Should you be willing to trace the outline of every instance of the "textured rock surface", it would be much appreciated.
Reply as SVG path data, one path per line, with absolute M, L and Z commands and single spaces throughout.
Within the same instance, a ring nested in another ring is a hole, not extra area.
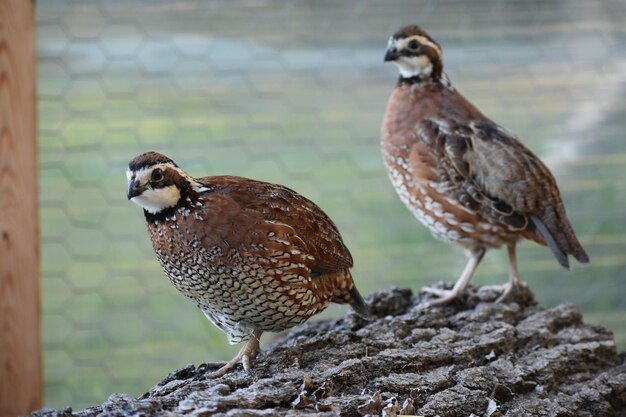
M 426 308 L 422 298 L 405 289 L 390 289 L 370 295 L 368 299 L 377 318 L 368 323 L 352 313 L 336 321 L 313 322 L 300 326 L 258 358 L 251 375 L 239 370 L 216 380 L 204 379 L 205 372 L 218 368 L 219 364 L 192 365 L 172 372 L 160 383 L 138 399 L 115 393 L 103 405 L 74 412 L 70 409 L 37 411 L 34 416 L 61 416 L 236 415 L 256 416 L 337 415 L 347 416 L 378 415 L 391 416 L 403 414 L 449 417 L 488 416 L 626 416 L 626 354 L 617 354 L 612 334 L 603 327 L 584 324 L 581 315 L 573 305 L 562 305 L 548 309 L 536 306 L 529 291 L 518 293 L 513 301 L 502 304 L 491 303 L 497 294 L 483 287 L 463 302 L 443 307 Z

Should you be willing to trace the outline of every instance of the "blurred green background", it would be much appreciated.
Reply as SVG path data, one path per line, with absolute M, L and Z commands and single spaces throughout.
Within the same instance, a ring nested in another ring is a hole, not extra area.
M 386 102 L 398 75 L 394 67 L 381 61 L 388 37 L 403 23 L 419 23 L 443 46 L 445 67 L 455 86 L 490 117 L 522 136 L 529 147 L 544 158 L 559 182 L 570 219 L 593 261 L 589 266 L 574 265 L 572 273 L 560 269 L 547 249 L 527 242 L 518 249 L 521 273 L 542 304 L 574 303 L 581 308 L 587 321 L 606 325 L 614 331 L 620 351 L 626 349 L 626 225 L 624 168 L 626 161 L 626 5 L 622 0 L 539 1 L 276 1 L 245 1 L 41 0 L 37 4 L 40 199 L 41 205 L 43 326 L 46 406 L 79 408 L 103 402 L 113 391 L 140 395 L 176 367 L 232 357 L 236 351 L 195 306 L 175 291 L 155 261 L 140 209 L 126 200 L 126 163 L 138 153 L 153 149 L 167 154 L 193 175 L 232 174 L 285 184 L 315 201 L 336 221 L 355 260 L 354 276 L 363 294 L 389 285 L 419 287 L 439 280 L 456 281 L 466 261 L 462 252 L 437 241 L 405 209 L 390 185 L 379 154 L 379 129 Z M 477 284 L 504 283 L 507 278 L 506 251 L 490 252 L 474 277 Z M 341 315 L 346 308 L 332 307 L 322 317 Z

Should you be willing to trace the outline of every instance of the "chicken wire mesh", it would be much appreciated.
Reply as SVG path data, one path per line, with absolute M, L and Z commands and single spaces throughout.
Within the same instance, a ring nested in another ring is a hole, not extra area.
M 572 273 L 561 270 L 546 248 L 524 243 L 519 250 L 520 271 L 542 304 L 576 303 L 590 320 L 613 328 L 622 351 L 626 344 L 626 237 L 625 188 L 623 178 L 626 146 L 622 137 L 626 127 L 626 49 L 624 20 L 626 7 L 621 0 L 540 1 L 341 1 L 95 1 L 45 0 L 37 3 L 40 201 L 41 205 L 42 298 L 46 405 L 80 407 L 102 402 L 114 391 L 140 395 L 175 366 L 229 358 L 237 349 L 170 285 L 154 258 L 140 210 L 126 200 L 125 170 L 128 160 L 142 151 L 155 150 L 167 154 L 192 175 L 233 174 L 287 185 L 318 203 L 336 221 L 355 260 L 354 277 L 363 294 L 383 286 L 398 285 L 415 289 L 438 280 L 455 281 L 466 262 L 461 251 L 438 242 L 404 208 L 389 183 L 379 153 L 379 129 L 386 102 L 397 78 L 396 69 L 381 62 L 387 38 L 403 23 L 419 23 L 443 46 L 445 68 L 456 87 L 491 118 L 517 133 L 548 163 L 558 180 L 571 221 L 593 261 L 589 266 L 575 265 Z M 504 283 L 507 275 L 506 253 L 492 251 L 477 271 L 475 283 Z M 327 317 L 342 313 L 338 306 L 323 315 Z

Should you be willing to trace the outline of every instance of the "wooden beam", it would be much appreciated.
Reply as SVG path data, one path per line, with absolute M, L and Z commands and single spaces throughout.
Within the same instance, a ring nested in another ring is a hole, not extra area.
M 35 20 L 33 0 L 0 0 L 0 416 L 14 416 L 27 413 L 42 406 L 42 379 L 40 325 L 39 277 L 39 235 L 37 201 L 36 126 L 36 97 Z

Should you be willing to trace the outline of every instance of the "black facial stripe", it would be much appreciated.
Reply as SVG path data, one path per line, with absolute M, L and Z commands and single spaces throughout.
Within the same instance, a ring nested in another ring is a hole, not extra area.
M 438 59 L 438 55 L 436 50 L 432 46 L 423 44 L 419 44 L 417 48 L 411 49 L 407 47 L 402 49 L 398 51 L 399 56 L 414 57 L 426 55 L 432 62 L 434 59 Z
M 407 47 L 413 50 L 416 50 L 422 47 L 422 44 L 415 39 L 413 39 L 408 43 Z
M 152 182 L 150 182 L 150 187 L 155 190 L 168 187 L 169 186 L 174 185 L 170 183 L 169 184 L 162 182 L 158 183 Z

